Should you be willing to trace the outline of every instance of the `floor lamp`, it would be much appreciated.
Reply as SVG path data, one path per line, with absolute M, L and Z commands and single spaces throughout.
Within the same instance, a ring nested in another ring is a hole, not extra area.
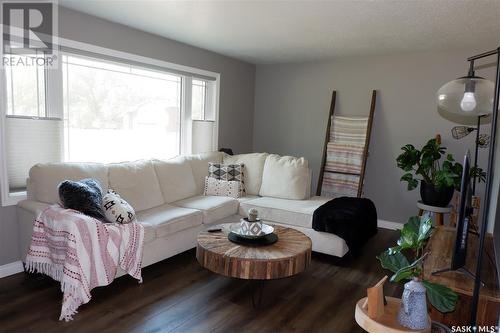
M 486 116 L 482 115 L 477 117 L 477 127 L 460 126 L 456 126 L 452 128 L 451 132 L 454 139 L 459 140 L 465 137 L 476 130 L 475 146 L 474 153 L 474 169 L 478 169 L 478 158 L 479 148 L 485 148 L 489 147 L 490 137 L 488 134 L 480 134 L 481 124 L 481 118 Z M 473 177 L 472 195 L 476 195 L 476 185 L 478 181 L 478 175 L 475 173 Z
M 441 87 L 438 92 L 438 107 L 450 112 L 477 117 L 492 114 L 489 154 L 487 169 L 484 208 L 481 220 L 480 229 L 478 255 L 476 266 L 473 295 L 471 309 L 470 325 L 475 327 L 476 323 L 481 281 L 481 272 L 486 233 L 488 222 L 488 214 L 491 204 L 491 197 L 493 177 L 496 143 L 496 137 L 500 92 L 500 47 L 496 49 L 470 57 L 466 60 L 469 62 L 469 71 L 467 76 L 459 78 L 448 83 Z M 475 75 L 474 66 L 474 61 L 488 57 L 496 57 L 496 77 L 494 88 L 491 90 L 493 83 Z M 491 94 L 493 90 L 493 98 Z

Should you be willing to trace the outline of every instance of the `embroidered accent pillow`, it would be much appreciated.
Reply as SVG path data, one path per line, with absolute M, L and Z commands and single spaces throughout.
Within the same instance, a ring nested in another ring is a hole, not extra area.
M 204 195 L 223 196 L 235 198 L 239 198 L 241 191 L 240 186 L 241 188 L 241 182 L 237 181 L 228 181 L 212 178 L 214 177 L 205 177 L 205 184 Z
M 246 195 L 244 173 L 244 164 L 225 164 L 215 163 L 209 162 L 208 177 L 226 181 L 236 181 L 240 183 L 240 191 L 239 196 L 242 197 Z
M 132 222 L 135 218 L 135 211 L 130 204 L 120 197 L 116 192 L 111 189 L 109 189 L 106 195 L 103 197 L 102 206 L 106 220 L 113 223 L 117 222 L 118 223 L 124 224 Z

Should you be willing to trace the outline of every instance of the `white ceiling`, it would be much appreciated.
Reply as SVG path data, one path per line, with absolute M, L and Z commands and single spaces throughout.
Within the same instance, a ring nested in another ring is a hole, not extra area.
M 61 5 L 168 38 L 254 63 L 273 63 L 318 60 L 346 56 L 383 54 L 399 52 L 454 49 L 484 46 L 491 48 L 500 47 L 500 0 L 378 0 L 286 1 L 181 1 L 59 0 Z

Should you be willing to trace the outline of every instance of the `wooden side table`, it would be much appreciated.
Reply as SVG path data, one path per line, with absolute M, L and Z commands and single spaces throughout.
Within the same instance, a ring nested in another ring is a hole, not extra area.
M 424 212 L 425 211 L 434 213 L 436 217 L 436 225 L 444 225 L 444 214 L 448 214 L 452 212 L 452 208 L 450 205 L 446 207 L 439 207 L 427 205 L 422 202 L 423 201 L 419 201 L 417 202 L 417 206 L 419 209 L 418 216 L 422 216 Z
M 368 316 L 367 301 L 366 297 L 357 302 L 355 310 L 355 320 L 361 328 L 370 333 L 431 333 L 431 327 L 425 330 L 412 330 L 401 326 L 397 320 L 397 314 L 399 310 L 401 302 L 401 299 L 392 297 L 386 297 L 387 303 L 384 308 L 384 314 L 377 319 L 373 319 Z

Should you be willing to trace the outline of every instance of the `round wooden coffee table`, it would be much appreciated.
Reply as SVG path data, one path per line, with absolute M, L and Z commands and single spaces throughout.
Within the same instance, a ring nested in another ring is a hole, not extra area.
M 269 280 L 289 277 L 302 272 L 309 266 L 311 259 L 311 250 L 312 244 L 310 238 L 301 232 L 294 229 L 274 225 L 275 233 L 278 237 L 278 241 L 271 245 L 257 246 L 236 244 L 228 240 L 229 224 L 221 225 L 223 231 L 211 233 L 206 231 L 199 234 L 197 240 L 197 259 L 200 265 L 213 272 L 229 277 L 252 280 Z

